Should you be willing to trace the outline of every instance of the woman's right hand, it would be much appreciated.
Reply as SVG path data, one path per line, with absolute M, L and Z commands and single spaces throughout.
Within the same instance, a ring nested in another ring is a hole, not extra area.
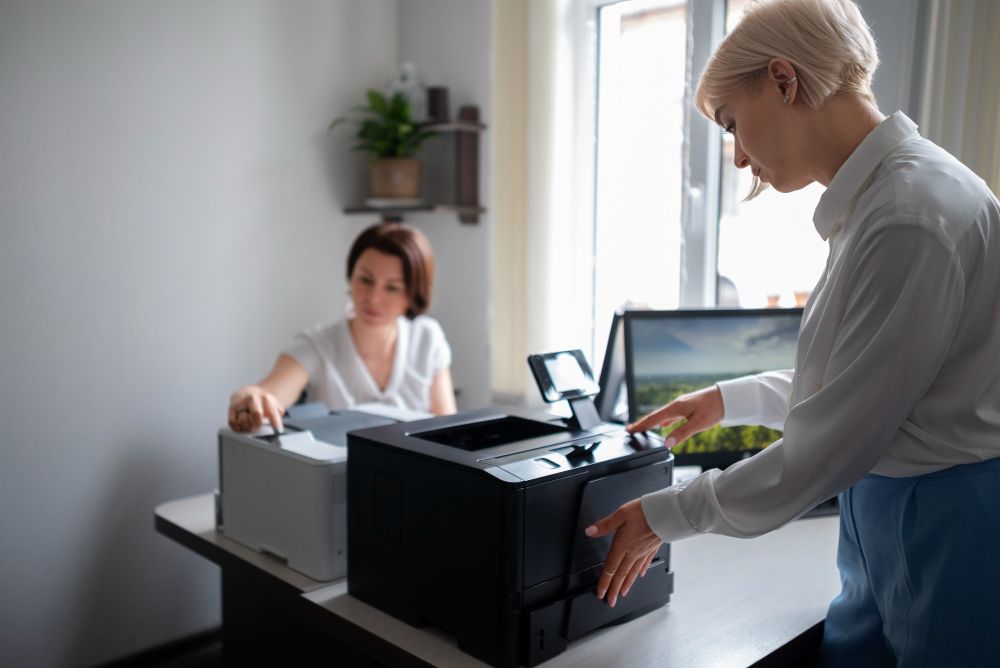
M 265 417 L 269 420 L 276 433 L 283 431 L 282 415 L 284 414 L 284 408 L 275 396 L 256 385 L 249 385 L 231 394 L 229 410 L 229 426 L 232 430 L 242 432 L 254 431 L 260 428 Z
M 684 418 L 686 423 L 669 434 L 665 441 L 666 447 L 671 448 L 691 436 L 712 427 L 720 422 L 724 416 L 724 406 L 721 393 L 717 385 L 678 397 L 666 405 L 627 426 L 627 430 L 631 433 L 647 431 L 655 427 L 668 426 Z

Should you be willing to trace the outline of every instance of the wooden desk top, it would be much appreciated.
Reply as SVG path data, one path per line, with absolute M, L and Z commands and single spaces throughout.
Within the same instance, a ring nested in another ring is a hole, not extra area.
M 210 493 L 167 502 L 155 507 L 155 525 L 157 530 L 211 561 L 223 565 L 225 559 L 235 557 L 304 593 L 329 586 L 330 582 L 320 582 L 289 568 L 281 561 L 269 555 L 257 552 L 225 536 L 216 529 L 214 495 Z
M 767 657 L 823 621 L 829 602 L 841 590 L 835 562 L 839 523 L 837 516 L 801 519 L 758 539 L 745 540 L 709 535 L 689 539 L 672 545 L 671 566 L 675 573 L 675 593 L 665 607 L 623 625 L 602 629 L 571 643 L 567 651 L 543 664 L 548 667 L 577 666 L 583 667 L 668 665 L 673 666 L 748 666 Z M 487 666 L 457 649 L 454 639 L 434 629 L 412 627 L 346 594 L 346 580 L 321 584 L 291 570 L 273 558 L 253 552 L 216 532 L 212 494 L 162 504 L 156 510 L 157 529 L 218 564 L 224 553 L 244 560 L 301 591 L 305 602 L 370 632 L 401 648 L 420 661 L 442 666 Z

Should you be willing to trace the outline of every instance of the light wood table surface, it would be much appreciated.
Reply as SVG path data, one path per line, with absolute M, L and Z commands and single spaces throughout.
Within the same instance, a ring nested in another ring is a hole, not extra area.
M 664 666 L 696 667 L 713 666 L 786 665 L 818 640 L 817 627 L 825 617 L 827 606 L 840 589 L 835 559 L 840 519 L 832 516 L 800 519 L 770 534 L 749 541 L 705 534 L 672 545 L 671 567 L 675 574 L 675 592 L 667 606 L 625 624 L 602 629 L 571 643 L 566 651 L 542 665 L 547 667 Z M 353 639 L 383 662 L 395 665 L 404 657 L 409 665 L 487 666 L 458 649 L 453 638 L 432 628 L 414 628 L 348 595 L 345 580 L 321 584 L 290 569 L 277 560 L 239 545 L 215 530 L 212 494 L 164 503 L 155 510 L 158 530 L 225 568 L 232 557 L 254 568 L 265 578 L 274 578 L 299 591 L 304 617 L 338 633 L 358 636 Z

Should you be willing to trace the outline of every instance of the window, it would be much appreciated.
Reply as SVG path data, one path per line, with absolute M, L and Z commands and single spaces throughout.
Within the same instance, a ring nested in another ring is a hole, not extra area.
M 722 172 L 718 227 L 717 284 L 717 303 L 722 306 L 737 305 L 744 307 L 785 306 L 801 305 L 820 277 L 827 255 L 827 245 L 819 236 L 811 222 L 813 213 L 824 188 L 815 183 L 795 193 L 778 193 L 768 190 L 750 202 L 741 201 L 750 190 L 751 175 L 748 169 L 738 170 L 734 164 L 734 138 L 724 133 L 722 144 Z M 728 31 L 737 23 L 746 4 L 746 0 L 729 0 L 726 21 Z
M 628 301 L 668 308 L 679 306 L 681 235 L 685 84 L 686 3 L 682 0 L 632 0 L 599 7 L 596 186 L 595 191 L 595 348 L 602 351 L 614 311 Z
M 754 307 L 769 305 L 792 306 L 812 289 L 825 263 L 826 245 L 818 236 L 810 220 L 823 187 L 815 184 L 795 194 L 781 194 L 768 190 L 751 202 L 740 202 L 750 188 L 750 172 L 734 168 L 732 138 L 697 113 L 691 104 L 694 85 L 716 43 L 739 19 L 747 0 L 697 0 L 627 0 L 597 4 L 597 99 L 594 238 L 594 360 L 600 363 L 613 311 L 628 302 L 660 307 L 731 305 Z

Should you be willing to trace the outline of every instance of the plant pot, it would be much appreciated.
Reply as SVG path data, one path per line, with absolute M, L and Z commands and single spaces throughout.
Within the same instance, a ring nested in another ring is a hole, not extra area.
M 370 187 L 372 197 L 379 198 L 418 198 L 420 189 L 420 162 L 414 158 L 383 158 L 372 160 L 369 165 Z

